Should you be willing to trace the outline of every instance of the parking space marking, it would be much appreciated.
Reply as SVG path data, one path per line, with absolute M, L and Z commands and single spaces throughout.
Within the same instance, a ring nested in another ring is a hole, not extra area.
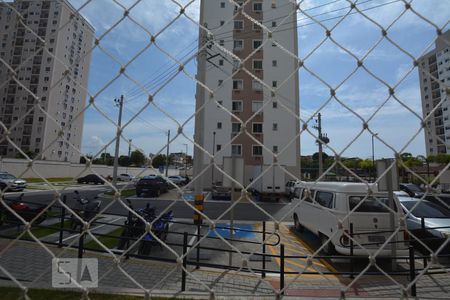
M 312 255 L 315 251 L 307 243 L 302 240 L 284 224 L 280 224 L 279 230 L 280 242 L 285 245 L 285 256 L 303 256 Z M 306 263 L 308 259 L 306 258 L 285 258 L 285 272 L 312 272 L 316 273 L 327 272 L 336 272 L 335 268 L 330 265 L 325 259 L 314 259 L 311 266 L 307 267 Z M 272 246 L 268 245 L 270 252 L 274 255 L 279 255 L 279 246 Z M 336 275 L 306 274 L 304 276 L 334 276 Z M 268 223 L 268 231 L 272 231 L 274 228 L 273 223 Z M 280 266 L 280 258 L 275 257 L 275 262 Z M 296 276 L 298 275 L 290 274 L 287 276 Z

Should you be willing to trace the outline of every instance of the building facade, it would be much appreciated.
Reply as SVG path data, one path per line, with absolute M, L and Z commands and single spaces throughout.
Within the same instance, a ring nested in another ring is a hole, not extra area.
M 284 182 L 294 177 L 299 178 L 300 171 L 299 162 L 300 143 L 299 138 L 299 86 L 297 52 L 297 25 L 295 4 L 287 0 L 259 0 L 249 1 L 244 5 L 244 1 L 237 1 L 238 6 L 224 0 L 201 1 L 200 23 L 210 31 L 200 29 L 197 79 L 209 89 L 197 84 L 196 103 L 195 141 L 204 149 L 196 148 L 194 154 L 194 176 L 199 176 L 197 189 L 211 187 L 212 183 L 229 181 L 220 171 L 211 169 L 211 163 L 215 162 L 224 171 L 245 186 L 250 185 L 258 190 L 278 192 L 284 189 Z M 234 170 L 230 171 L 230 163 Z
M 79 162 L 80 154 L 76 149 L 81 149 L 83 126 L 83 111 L 86 102 L 88 78 L 91 55 L 90 51 L 93 45 L 94 29 L 67 1 L 25 1 L 17 0 L 14 2 L 0 3 L 0 58 L 16 72 L 15 77 L 17 81 L 11 78 L 11 72 L 3 63 L 0 68 L 0 120 L 10 132 L 9 137 L 22 151 L 35 155 L 40 159 L 62 161 Z M 15 157 L 20 153 L 6 139 L 0 142 L 0 156 Z M 20 13 L 23 18 L 22 23 L 14 10 Z
M 426 54 L 419 59 L 419 73 L 422 103 L 422 109 L 424 118 L 433 113 L 432 117 L 426 120 L 425 125 L 425 137 L 426 151 L 427 155 L 432 155 L 450 153 L 450 103 L 445 86 L 450 86 L 450 31 L 447 31 L 438 38 L 435 43 L 435 49 Z

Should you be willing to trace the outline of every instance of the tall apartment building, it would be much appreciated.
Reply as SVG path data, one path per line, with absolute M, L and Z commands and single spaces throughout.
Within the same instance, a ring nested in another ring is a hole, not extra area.
M 94 28 L 66 1 L 29 1 L 17 0 L 13 2 L 0 3 L 0 58 L 16 71 L 16 77 L 23 86 L 11 79 L 10 72 L 5 65 L 1 64 L 0 71 L 0 119 L 10 131 L 10 139 L 25 152 L 39 154 L 41 159 L 61 161 L 79 162 L 80 155 L 70 144 L 79 150 L 81 146 L 83 126 L 83 115 L 77 116 L 85 107 L 89 69 L 91 57 L 90 50 L 93 46 Z M 19 153 L 7 140 L 0 142 L 0 156 L 14 157 Z M 29 90 L 41 100 L 40 106 L 50 117 L 36 108 L 22 120 L 19 119 L 37 103 L 27 90 Z M 20 21 L 12 7 L 20 13 L 27 28 Z M 43 44 L 36 34 L 45 41 L 45 47 L 48 51 L 42 49 Z M 63 127 L 63 133 L 60 129 L 59 125 Z M 65 74 L 67 67 L 69 72 Z M 12 126 L 19 121 L 18 125 Z
M 202 85 L 197 85 L 196 106 L 195 141 L 211 154 L 215 154 L 215 163 L 246 187 L 251 181 L 253 187 L 266 192 L 279 192 L 284 190 L 284 182 L 292 178 L 283 171 L 280 166 L 298 178 L 300 173 L 299 160 L 299 122 L 294 115 L 299 115 L 299 94 L 298 61 L 285 50 L 296 56 L 298 52 L 296 8 L 294 4 L 287 0 L 259 0 L 249 1 L 244 5 L 244 1 L 237 1 L 240 6 L 236 6 L 224 0 L 201 1 L 200 22 L 213 33 L 209 35 L 206 30 L 200 29 L 199 47 L 205 49 L 198 54 L 198 68 L 197 79 L 214 92 L 212 96 Z M 209 188 L 213 182 L 230 182 L 222 173 L 211 169 L 212 158 L 196 147 L 194 155 L 194 176 L 202 174 L 199 183 L 202 188 Z M 243 13 L 258 21 L 271 31 L 271 35 L 249 19 Z M 251 74 L 241 69 L 243 65 Z M 257 141 L 261 142 L 267 149 L 259 145 Z M 241 67 L 239 60 L 245 60 Z M 264 84 L 254 79 L 259 78 Z M 257 180 L 261 173 L 265 174 Z M 280 156 L 274 161 L 275 155 Z M 274 162 L 276 167 L 270 167 Z
M 426 121 L 425 134 L 425 142 L 427 155 L 434 155 L 442 153 L 450 153 L 450 102 L 449 97 L 446 93 L 446 89 L 450 84 L 450 31 L 447 31 L 438 38 L 435 43 L 435 49 L 426 54 L 419 59 L 419 73 L 422 103 L 422 110 L 424 118 L 429 115 L 434 108 L 445 98 L 444 102 L 433 112 L 433 116 Z M 438 81 L 434 80 L 432 77 L 436 78 Z

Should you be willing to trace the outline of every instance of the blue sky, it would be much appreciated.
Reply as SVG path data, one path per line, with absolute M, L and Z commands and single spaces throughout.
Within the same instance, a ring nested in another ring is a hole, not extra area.
M 345 0 L 310 0 L 301 2 L 302 13 L 298 14 L 299 57 L 305 59 L 305 68 L 300 69 L 300 103 L 302 120 L 308 120 L 323 105 L 327 103 L 321 110 L 324 130 L 330 138 L 330 147 L 346 156 L 371 157 L 371 135 L 366 131 L 362 133 L 362 121 L 353 112 L 358 113 L 366 122 L 370 117 L 369 126 L 387 144 L 397 151 L 410 144 L 403 150 L 417 155 L 425 153 L 424 138 L 421 132 L 413 139 L 420 127 L 420 120 L 393 98 L 389 99 L 382 108 L 377 110 L 389 97 L 388 88 L 361 67 L 341 85 L 339 84 L 356 69 L 356 59 L 329 39 L 316 48 L 326 38 L 325 29 L 313 21 L 329 19 L 321 24 L 332 30 L 331 38 L 359 58 L 364 57 L 364 66 L 377 77 L 392 86 L 397 85 L 395 96 L 413 111 L 421 116 L 420 94 L 417 69 L 413 69 L 412 59 L 387 40 L 383 40 L 365 58 L 367 53 L 381 37 L 381 29 L 367 18 L 385 27 L 389 26 L 388 37 L 414 57 L 418 57 L 432 48 L 436 37 L 436 29 L 410 11 L 405 11 L 404 1 L 382 0 L 360 0 L 358 7 L 366 16 L 356 13 L 342 18 L 349 10 L 349 2 Z M 132 82 L 136 80 L 154 92 L 170 78 L 176 76 L 157 93 L 153 104 L 149 106 L 123 130 L 126 137 L 133 139 L 133 148 L 140 148 L 148 153 L 165 152 L 166 131 L 171 130 L 173 138 L 178 126 L 175 120 L 182 124 L 186 122 L 184 133 L 192 139 L 194 122 L 191 117 L 195 112 L 195 86 L 196 63 L 192 55 L 196 53 L 198 32 L 199 1 L 178 0 L 181 5 L 190 4 L 185 11 L 189 18 L 184 15 L 173 21 L 178 16 L 179 8 L 174 1 L 140 0 L 130 11 L 130 17 L 115 25 L 123 16 L 124 7 L 132 7 L 136 1 L 130 0 L 117 0 L 123 7 L 109 0 L 94 0 L 80 10 L 95 28 L 97 38 L 107 33 L 93 52 L 88 91 L 94 95 L 108 85 L 96 98 L 96 106 L 115 121 L 118 111 L 112 100 L 125 94 L 124 124 L 147 104 L 147 96 Z M 89 109 L 85 116 L 82 153 L 95 153 L 114 138 L 115 129 L 103 116 L 93 109 Z M 450 0 L 417 0 L 412 2 L 413 9 L 441 28 L 450 20 Z M 313 137 L 306 133 L 301 138 L 302 155 L 310 155 L 318 150 Z M 190 154 L 194 146 L 181 135 L 171 143 L 171 152 L 184 151 L 187 142 Z M 375 144 L 375 157 L 392 157 L 394 151 L 376 139 Z M 176 74 L 178 66 L 167 54 L 182 60 L 192 58 L 185 64 L 185 73 Z M 330 98 L 330 89 L 313 75 L 317 75 L 333 87 L 339 86 L 336 95 L 340 102 Z M 110 83 L 119 72 L 121 65 L 125 65 L 138 54 L 142 53 L 126 67 L 126 74 L 134 80 L 122 76 Z M 71 0 L 73 6 L 78 7 L 86 0 Z M 121 152 L 127 153 L 128 145 L 122 141 Z M 150 35 L 156 36 L 156 45 L 150 45 Z M 291 24 L 283 24 L 280 28 L 288 28 Z M 308 125 L 315 125 L 312 119 Z M 112 145 L 108 152 L 114 152 Z

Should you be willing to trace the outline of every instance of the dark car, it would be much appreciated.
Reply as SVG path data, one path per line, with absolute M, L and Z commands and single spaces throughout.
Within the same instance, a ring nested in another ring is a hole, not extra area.
M 411 212 L 407 219 L 407 228 L 414 236 L 434 251 L 438 249 L 450 236 L 450 210 L 435 204 L 429 201 L 405 196 L 398 196 L 399 200 L 405 212 Z M 413 238 L 412 239 L 413 245 L 418 249 L 424 252 L 426 248 L 419 242 Z M 449 245 L 440 253 L 450 253 L 450 246 Z
M 399 186 L 401 191 L 403 191 L 407 193 L 410 197 L 414 197 L 419 198 L 423 196 L 424 194 L 424 192 L 418 185 L 410 183 L 401 183 Z
M 145 176 L 139 180 L 136 184 L 136 193 L 137 197 L 139 197 L 145 194 L 153 195 L 159 197 L 162 193 L 166 193 L 169 189 L 169 185 L 167 181 L 163 178 L 160 176 Z
M 81 184 L 83 183 L 87 184 L 91 183 L 96 184 L 104 184 L 104 180 L 99 176 L 95 174 L 90 174 L 83 177 L 78 178 L 77 181 L 77 182 Z

